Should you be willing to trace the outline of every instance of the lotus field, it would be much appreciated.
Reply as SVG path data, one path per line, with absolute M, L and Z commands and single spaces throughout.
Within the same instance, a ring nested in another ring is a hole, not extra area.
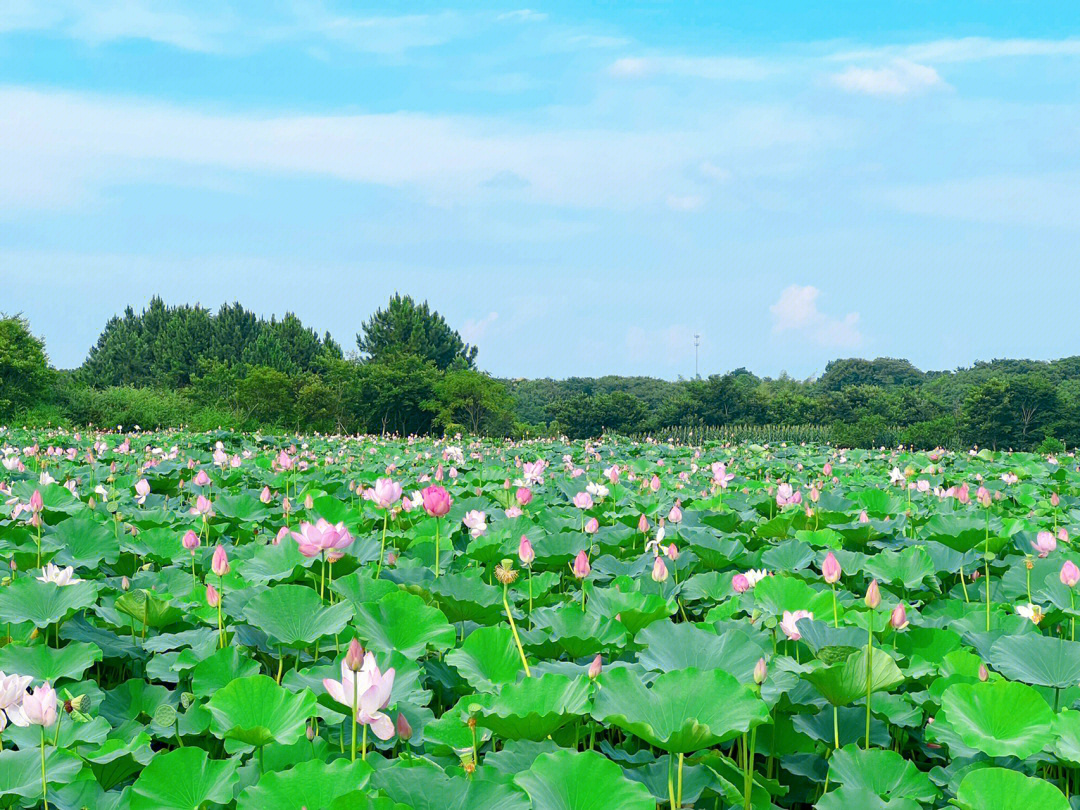
M 1080 645 L 1074 638 L 1080 570 L 1070 538 L 1080 524 L 1080 479 L 1075 458 L 983 452 L 843 451 L 823 446 L 682 446 L 629 441 L 520 443 L 214 434 L 0 433 L 0 552 L 7 570 L 0 591 L 0 807 L 277 810 L 371 808 L 381 810 L 645 810 L 675 808 L 1065 810 L 1080 776 Z

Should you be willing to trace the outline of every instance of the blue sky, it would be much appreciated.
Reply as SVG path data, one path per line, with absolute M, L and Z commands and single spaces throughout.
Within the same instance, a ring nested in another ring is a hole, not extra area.
M 1080 353 L 1080 321 L 1069 306 L 1080 296 L 1080 4 L 1060 2 L 626 2 L 364 6 L 319 0 L 245 3 L 132 0 L 8 0 L 0 5 L 0 310 L 25 314 L 60 368 L 79 364 L 109 316 L 160 293 L 169 303 L 240 301 L 263 315 L 291 311 L 351 349 L 360 322 L 396 290 L 427 299 L 480 348 L 480 366 L 500 376 L 692 375 L 696 332 L 703 375 L 745 366 L 761 374 L 817 375 L 836 356 L 902 356 L 925 368 L 950 368 L 1000 356 L 1050 358 Z

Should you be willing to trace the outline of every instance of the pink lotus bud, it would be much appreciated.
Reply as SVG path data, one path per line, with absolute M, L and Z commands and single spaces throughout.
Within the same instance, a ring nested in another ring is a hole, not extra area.
M 522 486 L 517 489 L 515 496 L 519 505 L 526 506 L 532 501 L 533 495 L 532 491 L 528 487 Z
M 182 541 L 182 545 L 185 549 L 193 552 L 200 544 L 200 539 L 197 533 L 189 529 L 183 536 Z
M 452 500 L 447 490 L 441 486 L 437 485 L 431 485 L 421 491 L 421 495 L 424 509 L 431 517 L 441 517 L 446 515 L 451 508 Z
M 740 573 L 735 575 L 732 580 L 732 586 L 736 593 L 743 594 L 751 588 L 749 580 L 745 575 Z
M 1053 492 L 1051 496 L 1050 500 L 1053 507 L 1058 507 L 1060 504 L 1060 498 L 1057 492 Z
M 677 503 L 671 509 L 668 515 L 668 520 L 672 523 L 677 524 L 681 522 L 682 518 L 682 512 Z
M 679 555 L 679 551 L 674 543 L 670 543 L 665 549 L 665 553 L 668 558 L 674 562 L 678 559 Z
M 35 489 L 30 498 L 29 505 L 32 512 L 39 513 L 43 510 L 43 498 L 39 490 Z
M 824 476 L 828 477 L 832 475 L 832 467 L 831 462 L 827 461 L 824 465 L 822 471 Z
M 652 578 L 655 582 L 661 583 L 667 580 L 669 576 L 669 573 L 662 556 L 655 556 L 651 574 Z
M 980 681 L 985 682 L 988 680 L 989 674 L 987 668 L 984 663 L 980 665 L 978 672 L 978 677 Z
M 876 579 L 873 579 L 866 591 L 865 599 L 865 603 L 871 610 L 875 609 L 880 605 L 881 599 L 879 587 Z
M 649 486 L 650 490 L 654 493 L 658 492 L 661 486 L 661 482 L 658 476 L 654 474 L 649 482 Z
M 206 596 L 207 604 L 212 608 L 218 607 L 220 600 L 220 596 L 218 590 L 211 584 L 207 584 L 206 591 Z
M 304 508 L 308 510 L 312 509 L 314 504 L 313 503 L 313 498 L 310 493 L 306 495 L 304 502 Z
M 127 576 L 123 576 L 121 582 L 121 590 L 126 591 L 130 589 L 130 581 Z
M 412 728 L 404 714 L 399 713 L 395 724 L 397 736 L 404 742 L 408 742 L 413 734 Z
M 198 486 L 206 486 L 210 484 L 211 480 L 205 470 L 200 470 L 195 477 L 193 483 Z
M 1038 532 L 1036 540 L 1031 542 L 1032 547 L 1038 554 L 1039 558 L 1045 558 L 1050 553 L 1056 550 L 1057 542 L 1053 533 L 1049 531 L 1044 530 Z
M 1080 568 L 1071 561 L 1066 561 L 1063 565 L 1060 572 L 1060 581 L 1070 588 L 1075 587 L 1080 580 Z
M 522 535 L 519 544 L 518 555 L 523 566 L 529 567 L 535 559 L 535 553 L 531 543 L 526 535 Z
M 649 529 L 649 523 L 645 515 L 641 514 L 639 518 L 638 525 L 638 531 L 644 533 L 648 533 Z
M 594 517 L 589 519 L 585 524 L 584 531 L 589 534 L 595 534 L 599 528 L 599 524 L 597 518 Z
M 864 524 L 869 522 L 869 518 L 866 510 L 862 510 L 859 515 L 858 522 Z
M 230 567 L 226 551 L 219 543 L 215 549 L 212 559 L 212 571 L 216 576 L 223 577 L 229 573 Z
M 591 679 L 598 677 L 602 669 L 602 660 L 601 655 L 597 654 L 591 663 L 588 670 L 588 677 Z
M 358 640 L 354 638 L 350 641 L 345 658 L 345 664 L 348 669 L 354 672 L 358 672 L 362 669 L 364 661 L 364 651 Z
M 895 630 L 899 631 L 905 629 L 909 624 L 907 617 L 905 605 L 902 603 L 896 606 L 891 613 L 890 618 L 890 624 Z
M 587 510 L 593 507 L 593 501 L 591 495 L 585 491 L 581 491 L 574 495 L 572 502 L 574 506 L 582 510 Z
M 839 581 L 842 574 L 841 566 L 832 551 L 829 551 L 822 565 L 822 573 L 823 577 L 828 584 L 834 584 Z
M 578 552 L 571 566 L 571 570 L 574 576 L 579 579 L 583 579 L 589 575 L 591 568 L 588 557 L 584 550 Z
M 260 494 L 260 501 L 264 504 L 269 504 L 272 499 L 272 495 L 271 491 L 268 486 L 264 486 Z
M 764 657 L 758 659 L 753 672 L 754 682 L 759 686 L 764 683 L 767 677 L 767 663 Z

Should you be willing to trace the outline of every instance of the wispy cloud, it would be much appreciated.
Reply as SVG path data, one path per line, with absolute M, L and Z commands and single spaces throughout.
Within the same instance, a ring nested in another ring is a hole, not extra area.
M 608 68 L 611 75 L 623 78 L 642 78 L 654 76 L 669 76 L 720 81 L 756 81 L 765 79 L 780 71 L 776 64 L 753 58 L 721 57 L 648 56 L 619 58 Z
M 497 312 L 493 311 L 488 313 L 485 317 L 478 319 L 474 319 L 470 318 L 466 320 L 461 329 L 461 334 L 466 342 L 474 345 L 484 337 L 490 326 L 498 320 L 499 316 Z
M 832 75 L 831 79 L 834 84 L 847 92 L 879 96 L 904 96 L 946 86 L 937 71 L 931 67 L 903 60 L 895 60 L 891 65 L 879 68 L 848 67 L 845 71 Z
M 519 9 L 513 11 L 502 13 L 497 16 L 497 20 L 504 20 L 522 22 L 538 22 L 546 20 L 548 16 L 546 13 L 537 11 L 530 9 Z
M 791 285 L 783 290 L 777 302 L 770 306 L 774 335 L 792 332 L 822 347 L 833 347 L 852 348 L 861 344 L 863 337 L 858 327 L 859 314 L 855 312 L 849 313 L 842 318 L 835 318 L 821 311 L 816 303 L 821 292 L 814 286 Z
M 826 57 L 831 60 L 846 61 L 873 59 L 903 59 L 916 62 L 959 63 L 1004 58 L 1033 57 L 1080 56 L 1080 38 L 1058 39 L 996 39 L 980 37 L 968 37 L 952 39 L 941 39 L 920 43 L 859 48 L 836 52 Z

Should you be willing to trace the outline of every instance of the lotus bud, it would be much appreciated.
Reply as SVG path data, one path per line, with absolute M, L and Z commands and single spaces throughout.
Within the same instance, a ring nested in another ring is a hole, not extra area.
M 758 659 L 753 672 L 753 678 L 755 683 L 760 686 L 766 680 L 767 674 L 767 663 L 764 657 Z
M 901 603 L 896 606 L 891 613 L 890 618 L 890 624 L 894 630 L 900 631 L 906 628 L 909 623 L 907 618 L 905 605 Z
M 978 677 L 980 681 L 985 682 L 988 680 L 989 674 L 987 668 L 984 663 L 980 665 L 978 672 Z
M 653 580 L 658 583 L 664 582 L 669 578 L 669 573 L 662 556 L 656 556 L 653 563 L 651 575 Z
M 403 741 L 407 742 L 411 737 L 413 732 L 412 728 L 404 714 L 399 713 L 396 722 L 396 728 L 397 736 Z
M 121 590 L 126 591 L 130 589 L 130 581 L 127 576 L 123 576 L 121 580 Z
M 602 660 L 601 655 L 597 654 L 591 663 L 588 670 L 588 677 L 591 679 L 598 677 L 602 669 Z
M 207 604 L 212 608 L 216 608 L 220 603 L 220 596 L 218 591 L 212 584 L 208 584 L 206 588 L 206 596 Z
M 200 540 L 198 534 L 190 529 L 182 536 L 182 546 L 186 549 L 193 552 L 200 544 Z
M 873 579 L 866 591 L 865 600 L 865 604 L 872 610 L 877 609 L 881 601 L 880 590 L 876 579 Z
M 1075 587 L 1080 580 L 1080 569 L 1076 564 L 1071 561 L 1066 561 L 1063 565 L 1060 572 L 1060 581 L 1070 588 Z
M 828 584 L 834 584 L 839 581 L 842 574 L 841 566 L 832 551 L 829 551 L 821 567 L 823 577 Z
M 363 668 L 364 651 L 358 640 L 354 638 L 350 641 L 345 659 L 345 663 L 348 669 L 354 672 L 358 672 Z
M 535 552 L 527 536 L 522 534 L 519 544 L 518 555 L 523 566 L 529 567 L 535 559 Z
M 740 573 L 735 575 L 732 580 L 732 586 L 736 593 L 744 593 L 751 588 L 749 580 L 745 575 Z
M 212 570 L 215 575 L 222 577 L 229 573 L 230 569 L 227 554 L 223 546 L 219 544 L 215 549 L 212 559 Z

